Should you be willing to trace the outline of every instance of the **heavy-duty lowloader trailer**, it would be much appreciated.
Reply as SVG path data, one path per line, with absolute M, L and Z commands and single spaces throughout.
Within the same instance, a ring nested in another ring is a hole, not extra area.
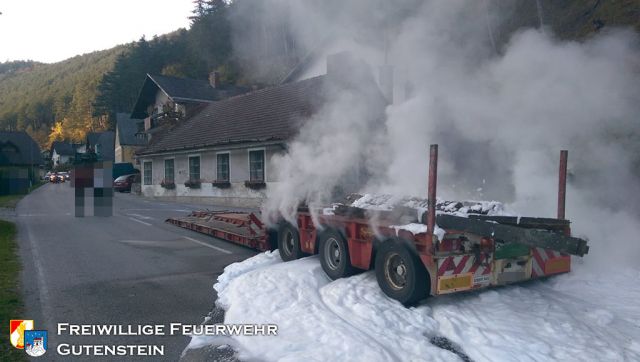
M 374 269 L 378 283 L 384 293 L 408 306 L 431 295 L 440 295 L 501 285 L 569 272 L 571 265 L 571 255 L 582 256 L 589 252 L 586 240 L 570 236 L 570 221 L 565 219 L 567 151 L 561 151 L 558 196 L 558 215 L 556 219 L 546 218 L 495 216 L 472 214 L 461 216 L 436 211 L 437 145 L 432 145 L 430 151 L 427 211 L 418 217 L 415 212 L 367 210 L 344 205 L 336 207 L 328 214 L 321 209 L 313 210 L 303 207 L 298 209 L 295 225 L 284 220 L 274 227 L 267 227 L 254 213 L 195 211 L 186 217 L 166 219 L 172 224 L 263 251 L 278 248 L 283 262 L 318 253 L 323 270 L 332 279 L 346 277 L 362 271 Z M 420 229 L 401 227 L 412 215 Z

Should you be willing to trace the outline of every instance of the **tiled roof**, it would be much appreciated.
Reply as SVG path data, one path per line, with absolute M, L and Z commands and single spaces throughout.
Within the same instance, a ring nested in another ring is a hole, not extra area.
M 104 161 L 113 161 L 115 157 L 115 151 L 116 133 L 112 131 L 104 131 L 102 132 L 91 132 L 87 133 L 87 147 L 92 147 L 94 152 L 98 152 L 101 154 L 97 157 Z M 98 144 L 100 147 L 96 147 Z
M 147 74 L 146 78 L 137 101 L 131 114 L 132 118 L 141 119 L 146 117 L 146 109 L 148 105 L 155 102 L 156 93 L 158 89 L 162 90 L 166 95 L 174 101 L 179 103 L 184 102 L 208 103 L 246 92 L 248 89 L 242 87 L 232 86 L 221 86 L 217 88 L 213 88 L 208 81 Z
M 100 152 L 101 159 L 105 161 L 113 161 L 115 158 L 115 131 L 105 131 L 101 132 L 97 142 L 101 145 Z
M 106 161 L 114 160 L 115 150 L 115 131 L 104 131 L 102 132 L 91 132 L 87 133 L 87 146 L 93 148 L 95 152 L 100 152 L 99 159 Z M 95 147 L 99 145 L 99 148 Z
M 75 155 L 75 150 L 72 144 L 67 142 L 61 141 L 54 141 L 51 146 L 51 153 L 55 150 L 57 154 L 62 155 L 67 155 L 71 156 Z
M 25 132 L 21 131 L 17 132 L 13 131 L 2 131 L 0 134 L 0 165 L 36 165 L 41 163 L 41 155 L 39 145 Z
M 149 146 L 137 154 L 149 154 L 167 151 L 245 142 L 253 142 L 273 140 L 287 140 L 296 133 L 299 127 L 299 123 L 308 118 L 317 110 L 323 101 L 325 84 L 328 76 L 324 75 L 297 82 L 259 90 L 209 104 L 200 112 L 168 132 L 162 138 L 153 138 Z
M 218 91 L 210 85 L 208 81 L 157 75 L 149 75 L 149 78 L 155 82 L 168 96 L 175 100 L 185 100 L 208 101 L 212 101 L 218 99 Z
M 98 143 L 101 132 L 88 132 L 86 136 L 86 139 L 88 146 L 94 146 Z
M 128 114 L 124 113 L 117 113 L 116 118 L 116 124 L 118 135 L 120 145 L 144 145 L 146 144 L 145 140 L 135 136 L 139 132 L 139 125 L 141 121 L 137 120 L 131 119 Z

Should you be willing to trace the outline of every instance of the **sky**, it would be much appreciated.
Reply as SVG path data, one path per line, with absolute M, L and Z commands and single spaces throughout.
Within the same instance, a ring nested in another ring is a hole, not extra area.
M 0 0 L 0 61 L 29 59 L 48 63 L 57 62 L 81 54 L 110 48 L 116 45 L 138 40 L 143 34 L 149 39 L 155 35 L 167 33 L 182 27 L 186 28 L 189 24 L 189 17 L 193 6 L 192 0 L 30 0 Z

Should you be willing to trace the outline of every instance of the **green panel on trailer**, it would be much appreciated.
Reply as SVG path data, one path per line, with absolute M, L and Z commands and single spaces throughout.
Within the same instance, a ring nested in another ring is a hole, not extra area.
M 526 245 L 517 243 L 496 243 L 496 249 L 494 255 L 495 259 L 503 259 L 512 258 L 529 255 L 530 251 L 530 247 Z

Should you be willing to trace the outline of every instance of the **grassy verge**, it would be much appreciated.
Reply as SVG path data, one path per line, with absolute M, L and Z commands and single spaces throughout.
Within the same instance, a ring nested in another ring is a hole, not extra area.
M 2 195 L 4 196 L 0 196 L 0 207 L 5 208 L 9 208 L 13 209 L 16 207 L 18 202 L 24 195 Z
M 15 209 L 15 206 L 16 208 L 18 202 L 26 195 L 24 194 L 16 194 L 14 195 L 6 195 L 0 196 L 0 208 L 8 208 Z M 30 192 L 41 186 L 47 182 L 41 181 L 33 185 L 28 191 L 29 192 Z
M 26 355 L 24 351 L 14 348 L 10 343 L 9 334 L 9 320 L 23 318 L 23 303 L 18 289 L 19 279 L 19 272 L 21 268 L 20 262 L 17 253 L 17 244 L 15 239 L 16 231 L 16 226 L 12 223 L 6 221 L 0 220 L 0 324 L 0 356 L 3 361 L 26 361 Z

